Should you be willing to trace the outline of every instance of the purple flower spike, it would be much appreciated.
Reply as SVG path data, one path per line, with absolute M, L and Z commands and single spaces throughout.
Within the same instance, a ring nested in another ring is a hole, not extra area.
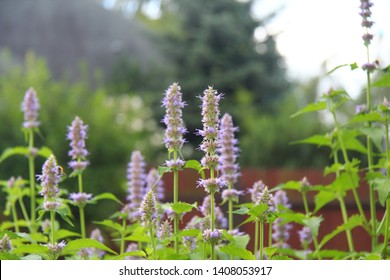
M 209 243 L 214 244 L 216 244 L 222 237 L 222 230 L 214 229 L 215 230 L 207 229 L 205 230 L 204 230 L 202 235 L 204 240 Z
M 182 100 L 182 95 L 180 86 L 176 82 L 168 88 L 162 101 L 162 106 L 166 108 L 166 112 L 165 116 L 162 121 L 166 126 L 164 142 L 167 149 L 175 151 L 179 151 L 182 147 L 185 142 L 183 136 L 186 132 L 182 118 L 182 108 L 184 108 L 185 104 Z
M 214 192 L 219 192 L 220 189 L 226 187 L 226 182 L 224 181 L 220 178 L 210 178 L 208 179 L 200 179 L 198 182 L 198 187 L 202 187 L 206 190 L 205 191 L 209 193 Z
M 87 137 L 88 126 L 84 124 L 84 123 L 77 115 L 68 128 L 67 140 L 70 140 L 70 145 L 71 149 L 68 154 L 73 160 L 69 162 L 69 166 L 74 170 L 82 170 L 86 168 L 89 163 L 85 159 L 88 154 L 88 152 L 85 147 L 85 141 Z
M 40 194 L 44 196 L 44 203 L 43 205 L 46 210 L 54 210 L 60 207 L 61 203 L 57 201 L 58 194 L 59 192 L 58 185 L 61 179 L 61 167 L 57 165 L 56 158 L 52 154 L 46 161 L 43 166 L 42 171 L 42 175 L 37 175 L 37 179 L 41 182 L 42 189 Z
M 259 197 L 263 191 L 266 186 L 261 179 L 253 184 L 252 188 L 248 190 L 248 194 L 249 192 L 251 195 L 251 199 L 253 203 L 255 203 L 257 202 Z
M 300 243 L 301 243 L 303 247 L 307 247 L 313 240 L 312 232 L 311 232 L 310 228 L 306 227 L 304 227 L 299 231 L 298 232 Z
M 212 169 L 216 168 L 219 161 L 218 157 L 217 152 L 220 147 L 220 143 L 218 138 L 219 130 L 219 102 L 222 96 L 223 95 L 216 93 L 218 92 L 211 87 L 205 90 L 202 99 L 202 116 L 203 130 L 199 130 L 198 134 L 202 136 L 203 140 L 200 146 L 200 148 L 205 154 L 201 161 L 202 166 Z
M 219 140 L 220 142 L 220 146 L 219 150 L 220 156 L 219 169 L 221 172 L 221 176 L 230 186 L 234 185 L 237 181 L 240 174 L 239 171 L 239 166 L 236 162 L 238 155 L 239 150 L 236 146 L 238 142 L 235 138 L 234 133 L 239 129 L 233 126 L 232 117 L 226 113 L 221 120 Z
M 369 29 L 371 28 L 374 23 L 371 19 L 371 13 L 372 15 L 370 8 L 374 5 L 368 0 L 361 0 L 360 10 L 359 14 L 362 18 L 361 26 L 365 28 L 366 32 L 362 37 L 365 45 L 368 46 L 373 38 L 373 35 L 369 33 Z
M 145 172 L 145 164 L 142 155 L 139 151 L 133 151 L 130 162 L 128 165 L 127 173 L 127 177 L 128 183 L 127 182 L 129 196 L 127 196 L 128 206 L 131 212 L 133 212 L 133 218 L 137 218 L 138 214 L 138 210 L 145 194 L 146 177 Z M 127 218 L 132 218 L 131 216 Z
M 40 109 L 40 105 L 35 91 L 33 88 L 29 88 L 29 89 L 26 93 L 24 99 L 22 103 L 21 108 L 24 113 L 24 120 L 23 127 L 28 129 L 37 128 L 40 124 L 39 120 L 37 122 L 38 116 L 38 110 Z
M 5 235 L 0 239 L 0 253 L 7 252 L 13 251 L 12 250 L 12 246 L 11 241 L 7 234 L 3 234 Z

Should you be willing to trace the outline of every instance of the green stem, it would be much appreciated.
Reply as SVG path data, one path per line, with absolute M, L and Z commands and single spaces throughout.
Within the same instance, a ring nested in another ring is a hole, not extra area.
M 269 225 L 269 229 L 268 242 L 268 247 L 272 247 L 272 242 L 273 244 L 272 239 L 273 230 L 272 228 L 272 224 L 267 224 Z
M 30 210 L 31 220 L 30 218 L 31 224 L 31 231 L 34 232 L 36 231 L 35 220 L 36 222 L 36 213 L 35 208 L 36 204 L 35 197 L 35 170 L 34 155 L 30 154 L 28 157 L 29 172 L 30 188 Z M 29 129 L 28 134 L 29 141 L 28 146 L 30 150 L 31 151 L 34 147 L 34 134 L 32 129 Z
M 20 207 L 21 207 L 22 213 L 25 220 L 26 221 L 29 228 L 30 232 L 32 232 L 31 226 L 31 222 L 30 222 L 26 208 L 23 201 L 22 197 L 19 197 L 18 199 Z
M 214 192 L 212 192 L 214 191 L 210 192 L 210 204 L 211 226 L 211 231 L 214 231 L 215 227 L 215 213 L 214 208 L 215 210 Z M 211 242 L 211 259 L 214 260 L 215 258 L 215 247 L 213 242 Z
M 303 191 L 301 192 L 302 196 L 304 205 L 305 212 L 307 217 L 311 216 L 310 215 L 306 193 L 307 192 Z M 319 253 L 319 245 L 317 237 L 313 235 L 313 240 L 315 248 L 315 252 L 317 256 L 318 259 L 321 260 L 321 257 Z
M 345 203 L 343 197 L 339 196 L 338 199 L 339 200 L 342 214 L 343 222 L 345 224 L 347 224 L 348 220 L 348 217 Z M 352 235 L 350 230 L 346 230 L 346 234 L 348 243 L 349 250 L 352 254 L 354 251 L 354 247 Z
M 86 234 L 85 219 L 85 215 L 84 206 L 79 206 L 80 223 L 81 233 L 82 238 L 86 238 Z M 79 194 L 83 192 L 83 185 L 82 174 L 79 174 L 78 177 Z
M 259 232 L 259 222 L 257 219 L 255 222 L 255 230 L 254 247 L 253 254 L 256 256 L 258 249 Z
M 387 250 L 389 238 L 389 234 L 390 218 L 390 197 L 388 197 L 386 201 L 386 215 L 385 226 L 384 241 L 383 258 L 386 259 L 387 257 Z
M 229 230 L 233 230 L 234 227 L 233 222 L 233 202 L 231 198 L 229 198 L 228 205 L 228 218 L 229 226 Z M 232 188 L 232 184 L 229 184 L 228 187 L 229 190 L 233 189 Z
M 152 227 L 150 227 L 149 230 L 150 237 L 153 253 L 152 255 L 154 260 L 158 259 L 156 257 L 156 248 L 154 236 Z
M 174 242 L 175 253 L 178 254 L 179 254 L 179 238 L 177 235 L 179 231 L 179 217 L 176 213 L 174 216 L 174 233 L 175 237 Z M 173 190 L 173 200 L 174 204 L 177 204 L 178 202 L 178 170 L 174 170 L 173 177 L 173 185 L 174 183 Z M 178 156 L 176 149 L 174 152 L 174 161 L 176 161 Z
M 18 223 L 18 219 L 16 210 L 15 203 L 12 203 L 11 209 L 14 222 L 15 233 L 16 232 L 20 232 L 20 229 Z
M 260 237 L 259 242 L 260 246 L 259 253 L 259 259 L 261 260 L 263 259 L 263 255 L 264 239 L 264 222 L 262 221 L 260 221 L 260 235 L 259 233 Z
M 122 226 L 121 237 L 120 250 L 120 254 L 123 254 L 125 250 L 125 242 L 124 237 L 125 239 L 126 225 L 126 219 L 128 218 L 124 217 L 123 216 Z
M 355 187 L 355 183 L 353 179 L 352 175 L 348 169 L 347 173 L 349 177 L 351 185 L 352 185 L 352 192 L 358 209 L 359 213 L 363 220 L 363 222 L 366 226 L 368 224 L 365 215 L 359 196 Z M 334 109 L 332 109 L 331 112 L 332 113 L 336 128 L 337 132 L 338 141 L 339 141 L 344 160 L 345 164 L 349 165 L 350 162 L 347 153 L 344 143 L 344 142 L 341 135 L 342 131 L 338 122 L 337 119 Z
M 50 211 L 51 225 L 51 242 L 54 247 L 55 244 L 55 211 Z

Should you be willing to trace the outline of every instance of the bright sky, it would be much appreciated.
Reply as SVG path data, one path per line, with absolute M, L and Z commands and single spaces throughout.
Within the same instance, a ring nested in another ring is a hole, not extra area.
M 360 65 L 367 62 L 365 48 L 362 40 L 363 30 L 359 13 L 360 0 L 260 0 L 253 11 L 262 15 L 280 7 L 284 7 L 283 11 L 267 26 L 266 31 L 272 34 L 277 34 L 277 47 L 281 54 L 285 57 L 290 77 L 303 80 L 316 76 L 321 73 L 321 66 L 325 60 L 326 72 L 332 69 L 337 65 L 356 62 Z M 383 67 L 390 65 L 390 0 L 371 0 L 375 5 L 371 8 L 372 14 L 371 18 L 375 23 L 371 30 L 374 36 L 370 50 L 372 60 L 378 59 Z M 338 85 L 346 88 L 352 95 L 356 95 L 365 81 L 364 74 L 360 69 L 352 72 L 347 68 L 335 72 L 332 78 Z

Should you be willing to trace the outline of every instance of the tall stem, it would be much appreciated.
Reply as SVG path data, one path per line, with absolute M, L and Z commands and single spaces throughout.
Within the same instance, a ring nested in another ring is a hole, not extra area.
M 80 222 L 81 234 L 82 238 L 86 238 L 86 234 L 85 219 L 84 205 L 80 206 L 79 207 Z M 83 185 L 82 174 L 79 174 L 78 177 L 79 194 L 83 192 Z
M 28 157 L 29 172 L 30 190 L 30 210 L 31 220 L 30 218 L 31 226 L 31 232 L 35 232 L 36 228 L 35 227 L 36 213 L 35 208 L 36 204 L 35 197 L 35 167 L 34 160 L 35 156 L 31 154 Z M 34 147 L 34 134 L 33 129 L 29 129 L 28 132 L 28 146 L 30 150 L 31 151 Z
M 32 232 L 31 225 L 31 223 L 29 219 L 28 214 L 23 201 L 22 197 L 19 197 L 18 199 L 20 207 L 21 207 L 22 213 L 24 218 L 27 223 L 28 227 L 30 231 L 31 232 Z
M 385 260 L 387 256 L 387 249 L 389 237 L 390 211 L 390 198 L 389 196 L 386 200 L 385 226 L 384 241 L 384 245 L 383 254 Z M 389 162 L 390 158 L 390 154 L 389 133 L 388 114 L 386 114 L 385 122 L 386 136 L 386 152 L 387 162 Z M 390 178 L 390 166 L 387 170 L 387 178 Z
M 234 227 L 233 222 L 233 202 L 231 198 L 229 198 L 228 203 L 228 216 L 229 230 L 233 230 Z M 233 184 L 229 183 L 228 188 L 230 190 L 232 189 L 232 185 Z
M 348 216 L 344 200 L 340 195 L 339 199 L 342 215 L 344 225 L 345 224 L 347 224 L 348 220 Z M 350 230 L 347 230 L 346 232 L 348 245 L 349 249 L 349 250 L 352 254 L 354 251 L 354 247 L 352 235 Z
M 51 225 L 51 242 L 54 247 L 55 244 L 55 211 L 50 211 Z
M 257 219 L 255 222 L 255 232 L 254 243 L 254 247 L 253 254 L 256 256 L 258 250 L 259 238 L 259 222 Z
M 120 250 L 120 254 L 123 254 L 125 250 L 125 239 L 124 241 L 126 230 L 126 221 L 127 217 L 123 217 L 122 225 L 121 236 Z
M 260 246 L 259 253 L 259 259 L 262 260 L 263 258 L 264 239 L 264 222 L 262 221 L 260 221 L 260 231 L 259 238 L 260 236 L 259 242 Z
M 174 243 L 175 253 L 178 254 L 179 254 L 179 237 L 177 236 L 179 229 L 179 218 L 177 214 L 175 214 L 174 217 L 174 232 L 175 238 Z M 174 194 L 173 195 L 173 200 L 174 204 L 177 204 L 178 202 L 178 170 L 175 169 L 173 175 L 173 185 L 174 183 L 173 190 Z M 178 161 L 177 160 L 178 155 L 176 149 L 174 152 L 174 161 Z
M 11 206 L 12 216 L 13 216 L 14 224 L 15 232 L 20 232 L 19 226 L 18 223 L 18 219 L 16 209 L 14 201 Z
M 311 216 L 310 215 L 310 210 L 309 210 L 307 198 L 305 190 L 301 192 L 302 196 L 304 205 L 305 212 L 307 217 Z M 313 240 L 317 256 L 318 259 L 321 260 L 321 257 L 319 253 L 319 246 L 317 237 L 313 235 Z
M 352 192 L 358 209 L 359 213 L 362 218 L 365 225 L 367 225 L 367 221 L 359 196 L 355 187 L 355 183 L 351 173 L 348 169 L 347 173 L 349 177 L 351 185 L 352 185 Z M 338 122 L 334 109 L 332 109 L 331 112 L 332 113 L 335 124 L 336 127 L 338 140 L 340 145 L 344 160 L 345 163 L 348 164 L 350 163 L 344 143 L 343 139 L 341 135 L 342 131 Z
M 216 192 L 212 191 L 210 193 L 210 207 L 211 225 L 211 231 L 214 231 L 215 227 L 215 202 L 214 197 L 215 193 Z M 211 259 L 214 260 L 215 258 L 215 247 L 213 241 L 211 244 Z M 214 179 L 214 170 L 212 167 L 210 170 L 210 178 L 213 179 Z

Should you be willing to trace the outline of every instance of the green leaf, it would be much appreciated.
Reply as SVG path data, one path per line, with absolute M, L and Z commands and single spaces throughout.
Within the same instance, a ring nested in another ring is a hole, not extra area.
M 298 116 L 306 113 L 319 111 L 324 110 L 327 108 L 327 102 L 323 101 L 321 101 L 317 103 L 312 103 L 308 105 L 304 108 L 300 110 L 296 113 L 291 116 L 291 118 L 294 118 Z
M 48 252 L 48 247 L 38 244 L 24 244 L 26 245 L 21 245 L 13 249 L 12 253 L 17 255 L 30 254 L 40 254 L 38 255 L 47 254 Z
M 382 259 L 380 255 L 381 254 L 370 254 L 366 256 L 362 259 L 365 260 L 380 260 Z
M 244 215 L 248 214 L 249 210 L 249 208 L 245 206 L 241 206 L 241 208 L 233 211 L 234 214 L 243 215 Z
M 390 87 L 390 73 L 387 73 L 383 75 L 376 80 L 372 85 L 374 87 Z
M 370 127 L 362 127 L 360 128 L 360 132 L 371 138 L 373 142 L 378 149 L 378 150 L 382 150 L 382 141 L 385 134 L 385 127 L 376 127 L 372 126 Z
M 139 242 L 143 242 L 147 243 L 150 241 L 150 237 L 146 234 L 146 228 L 144 227 L 137 227 L 134 231 L 130 236 L 124 238 L 124 240 Z
M 104 220 L 100 222 L 93 222 L 96 224 L 105 226 L 115 230 L 119 232 L 121 232 L 123 229 L 121 224 L 114 222 L 111 220 L 105 219 L 107 220 Z
M 265 253 L 267 257 L 267 258 L 269 261 L 276 252 L 277 250 L 277 247 L 266 247 L 265 249 Z
M 117 254 L 117 253 L 105 245 L 94 239 L 84 238 L 82 239 L 78 239 L 70 241 L 65 247 L 62 252 L 62 256 L 63 255 L 73 254 L 74 252 L 84 248 L 94 248 L 102 250 L 109 252 L 113 254 Z
M 200 162 L 196 160 L 188 160 L 183 168 L 194 169 L 201 175 L 202 179 L 205 179 L 205 175 L 204 170 Z
M 343 194 L 349 190 L 350 190 L 359 186 L 359 181 L 360 179 L 358 174 L 358 170 L 354 170 L 356 171 L 354 172 L 350 170 L 349 172 L 344 172 L 339 175 L 331 185 L 333 190 L 337 190 L 340 194 Z
M 325 236 L 324 237 L 321 241 L 319 245 L 319 248 L 321 248 L 329 241 L 334 237 L 340 233 L 347 230 L 351 230 L 356 227 L 358 226 L 362 226 L 362 220 L 360 216 L 359 215 L 355 215 L 351 217 L 350 217 L 347 223 L 339 226 L 334 230 L 330 233 Z
M 371 112 L 362 114 L 358 114 L 354 116 L 349 120 L 349 124 L 361 123 L 372 122 L 379 122 L 383 120 L 383 119 L 382 115 L 378 112 L 377 111 L 373 111 Z M 366 128 L 372 128 L 370 127 L 363 127 Z
M 138 251 L 127 252 L 113 257 L 108 259 L 115 260 L 122 260 L 126 258 L 124 257 L 130 257 L 128 256 L 135 257 L 140 257 L 145 258 L 147 257 L 145 252 L 140 250 L 136 250 Z
M 238 247 L 236 244 L 231 243 L 227 245 L 220 247 L 220 251 L 225 253 L 234 257 L 238 257 L 245 260 L 255 260 L 255 256 L 248 250 L 247 249 Z
M 311 231 L 313 235 L 314 236 L 318 236 L 318 232 L 319 228 L 320 225 L 323 220 L 322 216 L 318 216 L 320 217 L 312 217 L 303 219 L 303 221 L 304 225 L 308 227 Z
M 0 260 L 20 260 L 21 258 L 19 256 L 12 254 L 8 252 L 0 252 Z
M 365 154 L 367 153 L 367 149 L 366 148 L 356 137 L 359 136 L 359 132 L 355 131 L 343 131 L 342 136 L 342 137 L 344 144 L 345 149 L 350 150 L 356 151 L 361 153 Z
M 333 68 L 333 69 L 326 73 L 326 75 L 330 75 L 331 74 L 337 70 L 344 67 L 349 66 L 351 70 L 354 70 L 358 68 L 358 66 L 356 62 L 355 63 L 349 64 L 345 64 L 339 65 Z
M 301 189 L 302 183 L 298 181 L 289 181 L 285 183 L 277 186 L 271 189 L 270 192 L 273 192 L 279 190 L 293 190 L 300 191 Z
M 80 237 L 80 234 L 75 232 L 70 231 L 65 229 L 60 229 L 56 231 L 55 232 L 55 239 L 57 240 L 61 240 L 70 237 Z
M 171 207 L 174 212 L 179 215 L 192 211 L 193 208 L 197 209 L 197 204 L 196 202 L 192 204 L 187 203 L 183 202 L 176 202 L 178 203 L 171 204 Z
M 249 243 L 250 240 L 250 236 L 247 234 L 243 235 L 240 235 L 242 236 L 236 235 L 233 236 L 233 237 L 235 241 L 235 244 L 240 248 L 246 248 Z
M 386 206 L 385 205 L 386 200 L 389 195 L 390 191 L 390 178 L 377 178 L 372 181 L 374 188 L 378 193 L 379 201 L 382 206 Z
M 116 197 L 116 196 L 111 193 L 103 193 L 93 197 L 90 201 L 91 203 L 96 202 L 103 199 L 111 200 L 116 202 L 122 205 L 124 204 Z
M 282 224 L 284 224 L 294 222 L 299 224 L 303 224 L 303 221 L 306 217 L 307 216 L 302 213 L 294 212 L 292 210 L 288 210 L 284 212 L 280 212 L 278 215 L 282 220 Z
M 170 168 L 166 166 L 160 166 L 159 165 L 158 170 L 160 176 L 164 174 L 164 173 L 171 172 L 171 168 Z
M 68 208 L 66 207 L 61 207 L 63 208 L 56 209 L 55 212 L 56 212 L 60 215 L 62 219 L 68 223 L 69 225 L 74 226 L 72 222 L 71 221 L 68 216 L 69 216 L 69 212 L 70 213 Z
M 44 157 L 45 158 L 49 158 L 53 153 L 51 149 L 45 146 L 43 147 L 42 147 L 38 150 L 37 154 L 40 156 Z
M 337 198 L 337 193 L 333 192 L 329 190 L 322 190 L 316 195 L 314 199 L 315 203 L 315 207 L 314 212 L 316 212 L 329 203 Z
M 0 163 L 9 157 L 15 155 L 24 155 L 26 156 L 30 154 L 30 151 L 28 147 L 22 147 L 18 146 L 18 147 L 9 148 L 5 149 L 0 157 Z
M 311 144 L 319 146 L 319 147 L 324 146 L 331 147 L 332 145 L 332 143 L 330 139 L 326 135 L 322 135 L 318 134 L 320 135 L 314 135 L 310 137 L 300 140 L 292 142 L 292 144 Z
M 248 214 L 253 217 L 259 217 L 270 207 L 266 204 L 262 203 L 259 204 L 254 206 L 250 208 Z
M 189 236 L 196 237 L 202 232 L 198 229 L 187 229 L 180 231 L 178 234 L 178 236 Z

